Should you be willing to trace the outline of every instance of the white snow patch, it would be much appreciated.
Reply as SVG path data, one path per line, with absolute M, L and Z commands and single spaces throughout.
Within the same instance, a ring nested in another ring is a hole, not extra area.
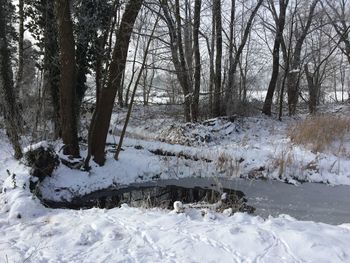
M 30 145 L 26 147 L 24 147 L 23 152 L 23 153 L 27 153 L 26 152 L 35 150 L 41 147 L 43 147 L 45 149 L 49 148 L 49 145 L 47 141 L 42 141 L 40 142 L 39 142 L 35 144 Z

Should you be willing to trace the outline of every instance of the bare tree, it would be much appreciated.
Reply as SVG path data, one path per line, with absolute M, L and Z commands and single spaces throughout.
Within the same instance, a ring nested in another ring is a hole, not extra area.
M 295 32 L 296 39 L 296 43 L 293 51 L 291 64 L 290 69 L 292 70 L 287 73 L 287 83 L 288 99 L 288 103 L 289 115 L 295 115 L 299 94 L 299 75 L 301 70 L 300 65 L 301 67 L 301 53 L 303 44 L 308 33 L 313 19 L 316 6 L 319 0 L 313 0 L 310 7 L 307 19 L 305 25 L 303 21 L 299 21 L 301 25 L 301 29 Z
M 310 114 L 314 114 L 317 110 L 317 106 L 320 102 L 320 100 L 322 93 L 322 85 L 328 76 L 332 76 L 331 75 L 332 70 L 330 60 L 331 56 L 336 52 L 341 41 L 341 39 L 333 44 L 334 37 L 329 41 L 325 41 L 327 40 L 325 32 L 328 27 L 321 27 L 320 29 L 314 32 L 312 37 L 310 37 L 309 42 L 310 51 L 309 49 L 308 59 L 305 64 L 304 67 L 306 77 L 309 96 L 308 104 Z M 324 22 L 322 18 L 317 22 L 323 26 Z
M 236 50 L 235 54 L 233 56 L 234 44 L 233 33 L 234 29 L 235 13 L 235 0 L 232 1 L 231 12 L 230 30 L 229 43 L 229 64 L 228 79 L 226 89 L 226 101 L 225 105 L 227 114 L 231 114 L 231 111 L 236 112 L 238 104 L 238 95 L 237 86 L 235 86 L 235 81 L 236 83 L 235 77 L 238 64 L 239 66 L 241 56 L 244 48 L 246 44 L 250 33 L 254 18 L 263 2 L 263 0 L 259 0 L 253 10 L 250 15 L 247 23 L 243 32 L 243 36 L 240 44 Z
M 285 24 L 286 11 L 289 0 L 279 0 L 279 15 L 278 15 L 274 4 L 272 0 L 269 0 L 269 5 L 271 9 L 275 21 L 276 27 L 276 33 L 273 50 L 273 66 L 272 73 L 267 93 L 265 99 L 264 105 L 262 111 L 265 115 L 271 115 L 271 111 L 273 99 L 274 92 L 276 87 L 279 71 L 279 67 L 280 47 L 283 37 L 283 32 Z
M 183 40 L 182 25 L 182 20 L 180 10 L 180 5 L 179 0 L 175 0 L 175 4 L 173 10 L 167 0 L 160 0 L 164 16 L 164 19 L 167 25 L 169 34 L 170 41 L 170 45 L 172 60 L 176 73 L 177 77 L 182 89 L 184 96 L 184 110 L 185 122 L 191 122 L 191 108 L 192 102 L 191 102 L 193 93 L 191 72 L 190 69 L 191 65 L 187 65 L 185 54 L 185 49 Z
M 348 20 L 347 22 L 347 16 L 348 18 L 347 12 L 348 12 L 347 8 L 349 4 L 348 0 L 341 0 L 337 1 L 331 0 L 325 0 L 326 3 L 329 9 L 329 11 L 321 1 L 323 8 L 335 30 L 344 46 L 338 46 L 341 50 L 347 57 L 349 64 L 350 62 L 350 48 L 349 31 L 350 25 Z
M 122 148 L 123 141 L 126 131 L 127 126 L 130 118 L 136 92 L 139 83 L 142 76 L 143 71 L 146 66 L 148 53 L 150 48 L 151 42 L 152 42 L 154 33 L 158 24 L 159 18 L 159 12 L 156 13 L 158 14 L 151 33 L 148 40 L 144 51 L 142 63 L 137 77 L 135 82 L 131 97 L 130 103 L 128 106 L 128 110 L 125 122 L 121 133 L 119 142 L 114 157 L 115 161 L 119 159 L 119 154 Z

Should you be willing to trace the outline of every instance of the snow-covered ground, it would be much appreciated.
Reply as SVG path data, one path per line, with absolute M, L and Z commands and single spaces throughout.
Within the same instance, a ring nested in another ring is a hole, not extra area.
M 265 220 L 261 218 L 238 213 L 230 217 L 217 214 L 210 214 L 203 217 L 197 210 L 179 214 L 162 210 L 144 210 L 125 206 L 109 210 L 94 209 L 77 211 L 63 210 L 52 210 L 41 208 L 39 204 L 33 205 L 34 200 L 27 200 L 26 206 L 22 207 L 22 211 L 29 206 L 36 213 L 34 217 L 28 216 L 20 219 L 8 218 L 6 213 L 1 213 L 0 220 L 0 259 L 4 262 L 185 262 L 315 262 L 350 262 L 349 246 L 350 242 L 350 224 L 334 226 L 318 223 L 297 221 L 289 216 L 282 216 Z
M 0 132 L 0 184 L 2 191 L 0 198 L 0 262 L 350 262 L 350 223 L 335 226 L 309 221 L 299 221 L 287 215 L 282 215 L 265 219 L 258 216 L 237 213 L 232 216 L 209 211 L 205 213 L 192 209 L 178 214 L 171 210 L 132 208 L 125 205 L 120 208 L 107 209 L 71 210 L 45 208 L 29 191 L 29 169 L 11 158 L 11 150 L 4 134 Z M 106 165 L 100 168 L 93 164 L 90 173 L 70 169 L 62 165 L 48 178 L 41 183 L 40 190 L 45 198 L 56 200 L 68 200 L 77 195 L 88 193 L 111 186 L 155 179 L 170 179 L 188 177 L 261 178 L 276 179 L 297 184 L 301 181 L 319 182 L 350 185 L 350 160 L 345 156 L 338 156 L 332 153 L 314 153 L 301 146 L 292 145 L 286 134 L 287 129 L 296 119 L 287 119 L 282 122 L 261 116 L 233 120 L 215 119 L 196 125 L 179 123 L 177 119 L 166 114 L 167 109 L 140 108 L 135 111 L 118 163 L 113 159 L 110 145 Z M 123 112 L 113 116 L 112 132 L 107 140 L 112 143 L 118 141 L 118 135 L 124 116 Z M 335 112 L 349 113 L 349 106 L 343 105 L 340 110 L 336 107 Z M 285 161 L 282 168 L 281 160 Z
M 298 221 L 286 215 L 266 219 L 241 213 L 237 213 L 232 216 L 211 212 L 202 215 L 200 211 L 191 209 L 179 214 L 169 210 L 132 208 L 125 205 L 120 208 L 109 209 L 69 210 L 59 209 L 55 210 L 46 208 L 28 192 L 28 177 L 25 173 L 25 169 L 9 158 L 5 162 L 9 168 L 17 168 L 16 187 L 11 176 L 5 179 L 1 196 L 0 225 L 0 262 L 350 262 L 349 246 L 350 242 L 350 223 L 335 226 L 307 221 Z

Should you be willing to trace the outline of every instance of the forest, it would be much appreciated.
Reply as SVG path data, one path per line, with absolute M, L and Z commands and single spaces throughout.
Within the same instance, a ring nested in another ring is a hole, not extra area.
M 0 0 L 0 235 L 4 236 L 4 242 L 0 241 L 0 262 L 282 262 L 350 262 L 350 172 L 350 0 L 35 0 Z

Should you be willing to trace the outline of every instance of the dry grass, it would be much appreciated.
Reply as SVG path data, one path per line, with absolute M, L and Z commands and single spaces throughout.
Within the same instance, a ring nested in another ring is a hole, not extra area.
M 290 127 L 289 128 L 288 135 L 293 143 L 303 145 L 313 151 L 317 152 L 321 152 L 330 151 L 337 155 L 339 154 L 343 155 L 346 151 L 344 144 L 346 136 L 350 134 L 350 118 L 341 116 L 321 115 L 323 116 L 314 116 L 306 119 Z
M 292 167 L 293 163 L 295 162 L 294 157 L 294 156 L 291 151 L 291 149 L 282 149 L 280 152 L 273 157 L 272 158 L 272 166 L 278 168 L 278 175 L 280 179 L 281 179 L 283 175 L 285 175 L 288 168 Z
M 241 166 L 240 165 L 243 159 L 239 160 L 238 160 L 232 156 L 224 152 L 221 152 L 218 157 L 216 163 L 217 168 L 219 172 L 219 173 L 223 174 L 225 173 L 227 177 L 239 177 L 240 175 Z

